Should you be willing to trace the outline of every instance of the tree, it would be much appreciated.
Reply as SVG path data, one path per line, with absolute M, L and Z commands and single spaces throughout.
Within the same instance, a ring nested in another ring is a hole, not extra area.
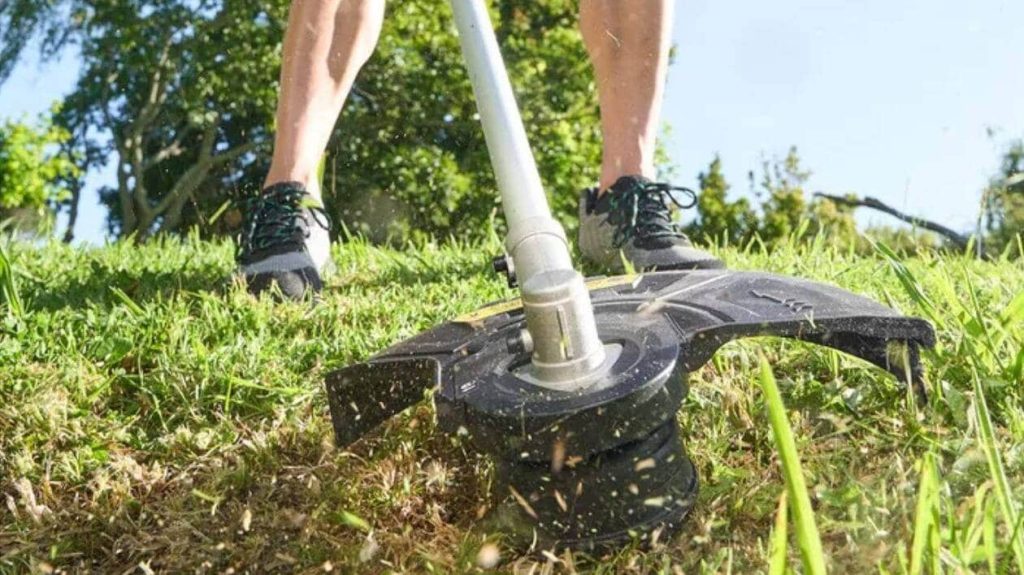
M 0 221 L 17 215 L 22 224 L 26 223 L 34 227 L 56 208 L 59 203 L 67 199 L 69 195 L 68 181 L 78 175 L 74 159 L 63 147 L 71 136 L 67 131 L 53 124 L 49 116 L 41 115 L 34 125 L 23 121 L 8 120 L 0 126 Z
M 763 240 L 770 243 L 780 239 L 788 237 L 798 229 L 805 215 L 806 203 L 803 186 L 810 177 L 811 172 L 803 169 L 800 164 L 800 160 L 795 146 L 790 148 L 785 158 L 770 163 L 766 160 L 762 164 L 762 178 L 760 184 L 761 191 L 767 195 L 762 205 L 762 220 L 759 232 Z
M 731 202 L 727 198 L 730 187 L 723 174 L 721 159 L 716 155 L 705 172 L 700 173 L 698 177 L 700 190 L 697 206 L 697 219 L 687 230 L 688 234 L 697 239 L 707 242 L 723 241 L 733 244 L 743 244 L 758 230 L 758 219 L 748 200 L 744 197 Z
M 833 200 L 825 194 L 809 202 L 805 194 L 805 186 L 812 173 L 801 165 L 801 160 L 794 145 L 782 160 L 765 161 L 762 165 L 761 193 L 767 196 L 761 207 L 762 218 L 758 233 L 767 244 L 789 238 L 799 230 L 806 237 L 815 237 L 819 235 L 828 235 L 834 243 L 843 244 L 855 243 L 857 239 L 856 225 L 852 215 L 852 207 Z
M 10 26 L 2 36 L 14 40 L 3 48 L 8 56 L 17 56 L 33 35 L 43 36 L 43 59 L 52 58 L 68 43 L 77 47 L 84 65 L 74 92 L 69 97 L 60 121 L 74 134 L 76 146 L 88 167 L 95 167 L 100 156 L 116 163 L 117 187 L 101 190 L 101 198 L 111 209 L 108 221 L 111 231 L 141 239 L 160 230 L 178 230 L 187 216 L 187 205 L 205 189 L 229 188 L 256 159 L 254 152 L 268 143 L 276 92 L 276 75 L 286 2 L 263 3 L 256 0 L 102 0 L 95 2 L 80 0 L 51 1 L 16 0 L 0 6 L 0 22 Z
M 16 0 L 0 6 L 0 22 L 16 27 L 21 46 L 31 34 L 57 38 L 43 55 L 54 56 L 56 47 L 68 42 L 78 45 L 85 67 L 63 117 L 83 151 L 102 147 L 117 165 L 117 187 L 102 192 L 112 231 L 141 238 L 158 231 L 178 230 L 206 222 L 227 200 L 257 190 L 267 166 L 287 1 L 227 0 L 56 0 L 52 2 Z M 484 236 L 498 198 L 449 9 L 444 0 L 407 0 L 391 3 L 378 52 L 361 74 L 328 151 L 325 182 L 327 210 L 350 229 L 376 236 Z M 597 179 L 599 156 L 597 111 L 588 60 L 576 30 L 576 2 L 564 0 L 525 3 L 496 2 L 494 17 L 537 158 L 555 210 L 572 227 L 578 189 Z M 225 232 L 238 213 L 231 211 L 210 231 Z
M 257 0 L 226 0 L 222 2 L 133 2 L 111 0 L 93 3 L 78 39 L 85 68 L 69 101 L 67 121 L 102 128 L 110 135 L 109 147 L 115 152 L 117 188 L 101 190 L 101 199 L 111 207 L 110 226 L 113 231 L 143 239 L 156 231 L 180 229 L 186 204 L 221 174 L 238 174 L 240 160 L 255 161 L 252 153 L 267 143 L 275 95 L 272 73 L 277 61 L 276 45 L 280 38 L 283 9 L 269 12 Z
M 809 222 L 808 234 L 812 237 L 816 235 L 827 235 L 833 243 L 843 245 L 856 244 L 858 240 L 858 233 L 856 223 L 853 217 L 853 207 L 825 196 L 814 196 L 809 204 L 806 216 Z M 840 197 L 851 198 L 854 194 L 846 194 Z

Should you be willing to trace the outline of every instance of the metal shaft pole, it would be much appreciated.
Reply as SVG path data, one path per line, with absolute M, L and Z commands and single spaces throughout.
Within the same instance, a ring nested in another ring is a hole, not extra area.
M 604 348 L 598 338 L 592 306 L 581 275 L 573 269 L 567 239 L 563 228 L 552 216 L 484 0 L 451 0 L 453 12 L 503 205 L 509 232 L 505 242 L 520 281 L 527 324 L 533 348 L 533 379 L 553 388 L 572 389 L 583 386 L 605 362 Z

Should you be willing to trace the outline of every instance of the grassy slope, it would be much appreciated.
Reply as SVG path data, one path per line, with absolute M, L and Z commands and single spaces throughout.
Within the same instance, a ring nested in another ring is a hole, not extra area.
M 487 463 L 456 441 L 435 433 L 432 409 L 424 404 L 347 453 L 332 448 L 322 385 L 323 374 L 445 319 L 511 293 L 485 269 L 494 246 L 459 246 L 395 252 L 350 243 L 334 253 L 339 269 L 319 307 L 258 302 L 223 281 L 232 269 L 228 244 L 171 243 L 79 251 L 56 245 L 12 248 L 27 317 L 0 324 L 0 495 L 0 572 L 49 567 L 107 572 L 225 570 L 348 571 L 472 571 L 480 540 L 469 534 L 487 487 Z M 691 379 L 692 391 L 680 418 L 704 484 L 697 510 L 681 534 L 648 552 L 630 549 L 599 562 L 576 556 L 575 569 L 611 572 L 754 572 L 768 570 L 769 542 L 783 479 L 757 382 L 758 350 L 765 349 L 786 400 L 829 564 L 835 572 L 900 571 L 911 551 L 921 460 L 930 450 L 938 464 L 937 553 L 927 556 L 968 571 L 1013 570 L 1014 560 L 972 414 L 974 373 L 985 391 L 1016 505 L 1024 498 L 1024 410 L 1021 402 L 1024 320 L 999 317 L 1024 285 L 1021 263 L 983 263 L 960 258 L 911 260 L 904 263 L 933 305 L 911 298 L 885 259 L 860 259 L 821 246 L 780 249 L 772 255 L 724 251 L 732 267 L 787 273 L 838 284 L 918 315 L 935 314 L 940 346 L 924 356 L 935 405 L 918 413 L 883 372 L 835 352 L 791 342 L 754 341 L 730 345 Z M 521 558 L 505 568 L 529 571 L 531 562 Z M 995 537 L 985 537 L 985 525 L 995 525 Z M 790 545 L 791 565 L 800 553 Z

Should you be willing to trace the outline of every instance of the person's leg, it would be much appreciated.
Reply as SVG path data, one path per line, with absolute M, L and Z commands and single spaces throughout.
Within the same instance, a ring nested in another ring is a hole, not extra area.
M 384 0 L 293 0 L 285 39 L 273 156 L 262 194 L 251 199 L 243 224 L 238 261 L 250 292 L 257 294 L 273 287 L 289 298 L 298 299 L 322 289 L 321 273 L 330 263 L 330 240 L 326 214 L 320 205 L 309 205 L 308 196 L 312 196 L 317 204 L 322 204 L 317 169 L 345 100 L 360 69 L 372 53 L 380 34 L 384 13 Z
M 582 191 L 580 205 L 579 247 L 585 259 L 614 271 L 623 271 L 625 259 L 636 270 L 718 268 L 724 265 L 711 254 L 692 246 L 672 213 L 671 204 L 687 206 L 677 193 L 690 190 L 654 182 L 656 142 L 669 57 L 674 0 L 580 0 L 580 28 L 596 75 L 603 139 L 601 179 L 598 188 Z
M 653 178 L 655 174 L 654 157 L 670 49 L 674 0 L 580 0 L 580 27 L 596 75 L 603 136 L 603 153 L 600 191 L 605 191 L 622 176 L 641 176 Z
M 379 37 L 384 14 L 384 0 L 293 0 L 285 37 L 281 79 L 281 89 L 276 117 L 276 132 L 272 162 L 265 184 L 270 185 L 283 182 L 299 182 L 316 198 L 320 195 L 316 172 L 335 123 L 359 70 L 371 55 Z

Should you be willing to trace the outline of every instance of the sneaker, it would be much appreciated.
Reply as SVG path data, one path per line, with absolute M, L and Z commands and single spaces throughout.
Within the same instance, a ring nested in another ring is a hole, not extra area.
M 691 190 L 662 183 L 656 183 L 639 176 L 623 176 L 607 192 L 599 197 L 597 188 L 584 190 L 581 194 L 579 244 L 583 256 L 591 262 L 617 273 L 624 272 L 623 256 L 636 271 L 714 269 L 724 268 L 724 263 L 709 253 L 695 247 L 673 219 L 670 206 L 673 204 L 685 210 L 696 205 L 696 194 Z M 683 204 L 673 193 L 682 192 L 689 200 Z
M 329 218 L 321 205 L 297 181 L 270 185 L 257 197 L 248 198 L 245 203 L 243 226 L 237 241 L 236 260 L 247 284 L 250 293 L 257 295 L 275 286 L 285 298 L 297 300 L 316 295 L 322 288 L 321 274 L 329 260 Z

